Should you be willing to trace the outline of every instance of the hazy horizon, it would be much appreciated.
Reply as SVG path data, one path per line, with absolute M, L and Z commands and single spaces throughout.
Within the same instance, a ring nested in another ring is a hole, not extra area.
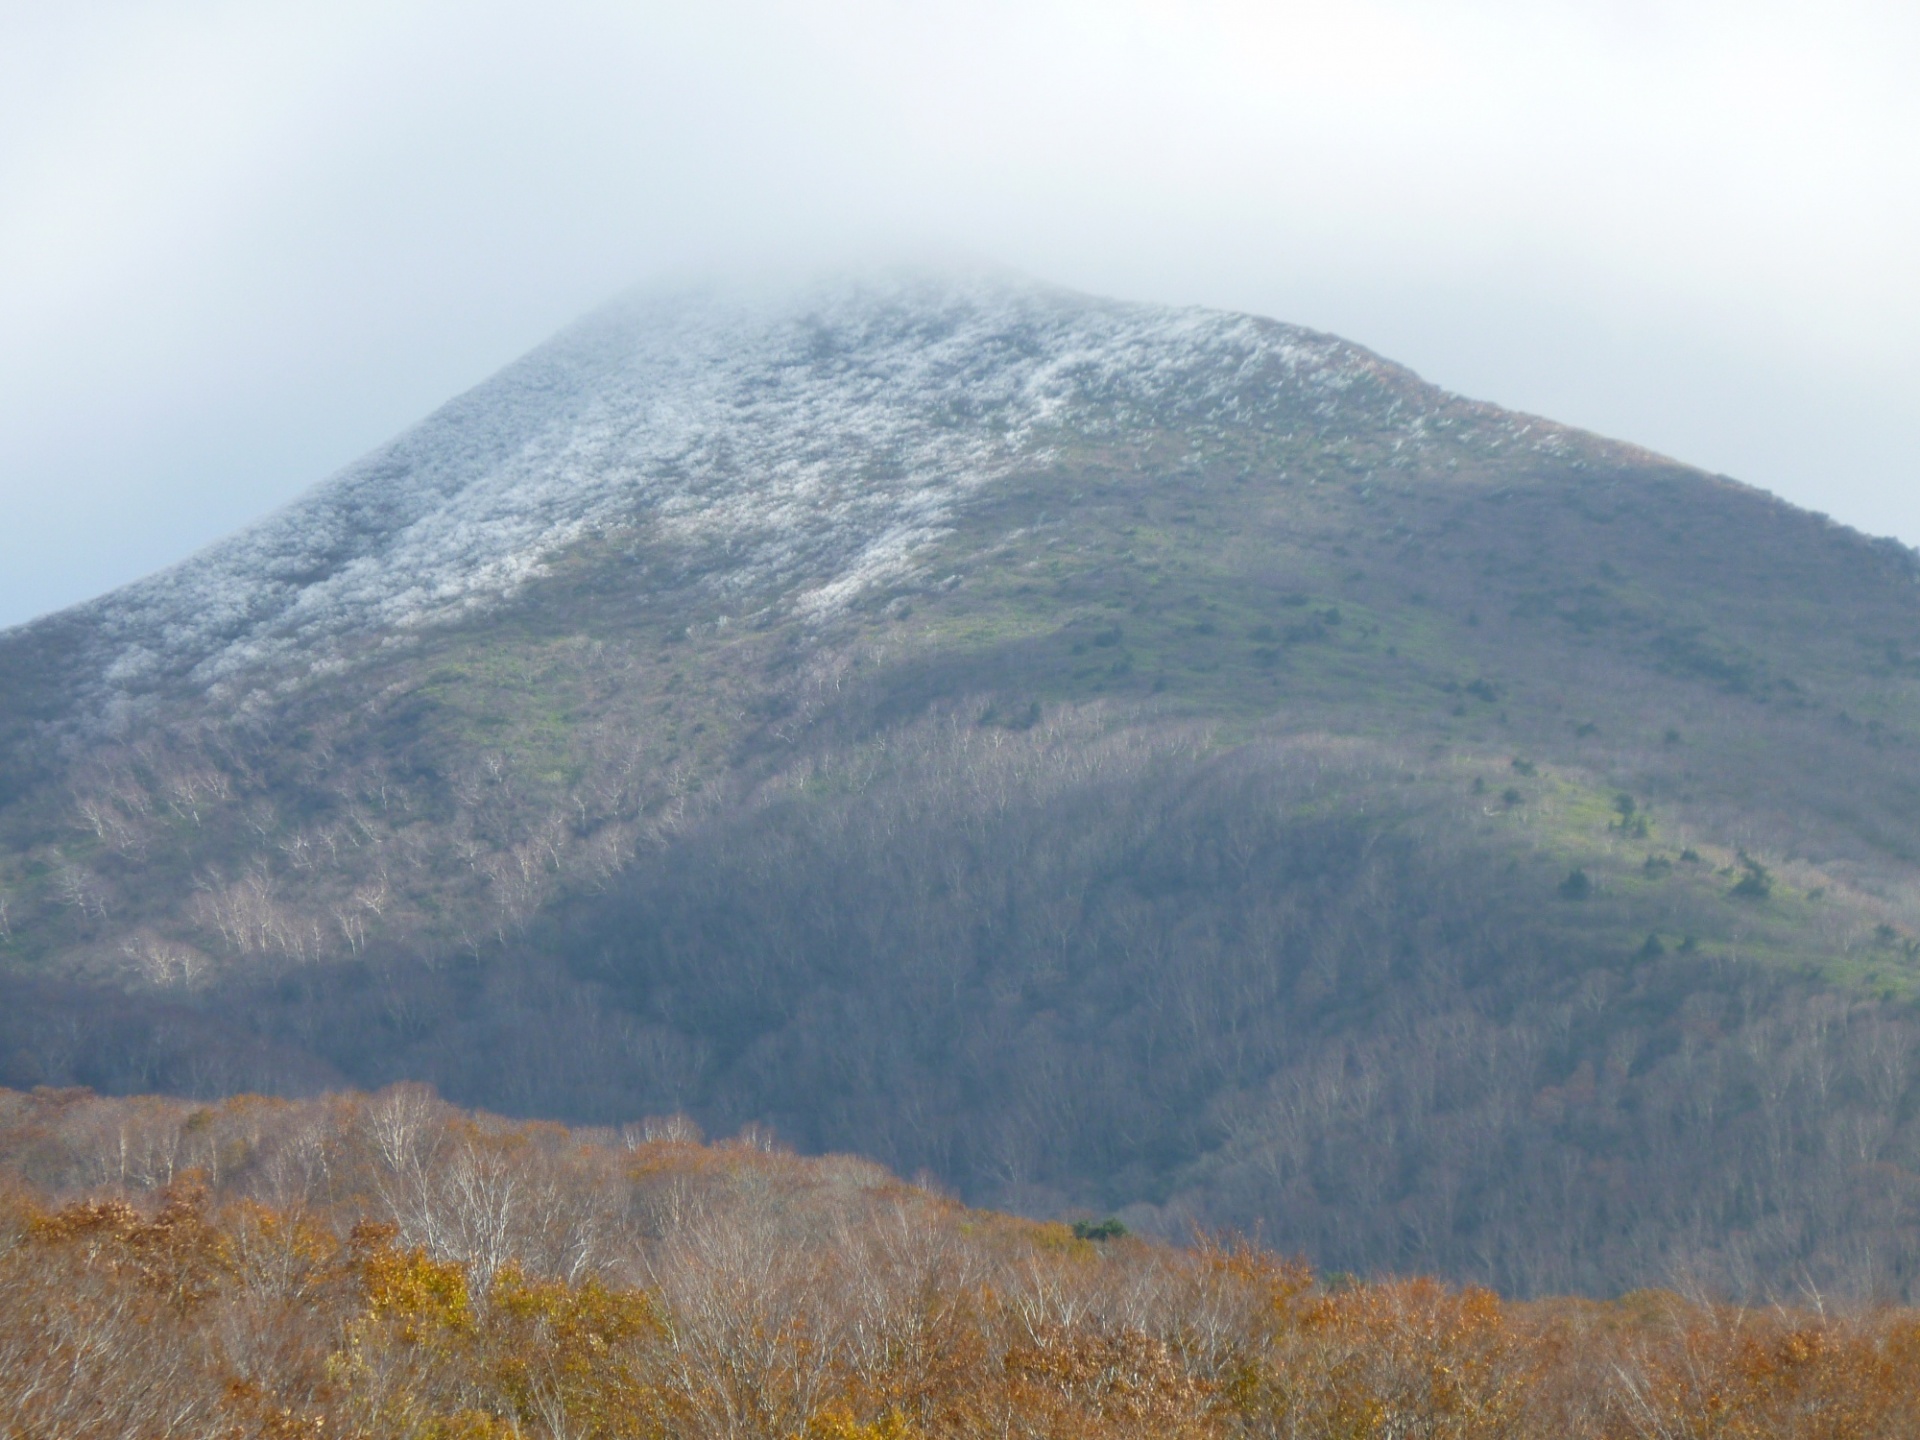
M 889 5 L 853 0 L 822 6 L 734 3 L 685 14 L 665 6 L 293 6 L 266 14 L 225 3 L 0 11 L 0 334 L 0 627 L 83 600 L 173 562 L 296 496 L 619 291 L 669 275 L 848 263 L 861 256 L 967 253 L 1061 285 L 1127 299 L 1251 311 L 1344 335 L 1452 390 L 1617 437 L 1764 488 L 1868 532 L 1920 543 L 1920 501 L 1909 437 L 1920 380 L 1920 287 L 1906 262 L 1920 236 L 1920 103 L 1907 79 L 1920 55 L 1920 20 L 1895 5 L 1515 4 Z

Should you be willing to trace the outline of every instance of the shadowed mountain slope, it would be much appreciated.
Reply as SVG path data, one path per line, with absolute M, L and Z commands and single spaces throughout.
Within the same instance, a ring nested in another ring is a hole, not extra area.
M 1331 1266 L 1437 1268 L 1519 1289 L 1618 1288 L 1690 1270 L 1736 1287 L 1787 1279 L 1904 1291 L 1920 1258 L 1914 1075 L 1920 837 L 1920 572 L 1911 553 L 1639 450 L 1451 396 L 1346 342 L 1251 317 L 1113 304 L 991 275 L 632 298 L 591 317 L 278 515 L 157 577 L 0 637 L 0 932 L 12 1005 L 0 1026 L 0 1082 L 219 1092 L 427 1078 L 465 1102 L 600 1122 L 686 1108 L 716 1126 L 763 1118 L 807 1149 L 856 1149 L 1024 1210 L 1120 1209 L 1139 1225 L 1246 1224 Z

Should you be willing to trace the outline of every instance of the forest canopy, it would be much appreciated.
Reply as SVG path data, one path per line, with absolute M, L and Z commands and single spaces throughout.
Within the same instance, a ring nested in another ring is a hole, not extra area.
M 62 1092 L 0 1092 L 0 1400 L 10 1436 L 731 1437 L 886 1440 L 929 1437 L 1547 1436 L 1889 1437 L 1920 1428 L 1920 1312 L 1793 1303 L 1748 1309 L 1669 1291 L 1519 1303 L 1430 1280 L 1323 1275 L 1243 1240 L 1195 1233 L 1186 1245 L 1144 1241 L 1105 1221 L 1038 1223 L 972 1209 L 854 1158 L 796 1158 L 760 1129 L 709 1145 L 683 1117 L 600 1131 L 511 1122 L 446 1106 L 421 1086 L 301 1102 L 240 1097 L 209 1106 Z

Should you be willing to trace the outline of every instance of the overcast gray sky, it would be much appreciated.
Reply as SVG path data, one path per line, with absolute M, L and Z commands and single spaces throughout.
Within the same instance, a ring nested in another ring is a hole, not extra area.
M 1920 5 L 1630 0 L 1350 0 L 1346 3 L 979 0 L 644 3 L 389 0 L 0 3 L 0 625 L 75 602 L 168 563 L 298 493 L 621 288 L 689 271 L 959 252 L 1102 293 L 1249 309 L 1344 334 L 1462 392 L 1611 433 L 1757 484 L 1867 530 L 1920 544 L 1920 266 Z

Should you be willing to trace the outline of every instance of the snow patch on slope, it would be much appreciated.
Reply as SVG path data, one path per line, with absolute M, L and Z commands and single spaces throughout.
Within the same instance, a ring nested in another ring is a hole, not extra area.
M 971 493 L 1041 455 L 1050 433 L 1121 433 L 1134 423 L 1178 417 L 1250 420 L 1305 391 L 1334 402 L 1362 375 L 1392 368 L 1343 341 L 1240 315 L 1109 303 L 1002 278 L 913 279 L 833 284 L 772 296 L 713 291 L 629 298 L 596 313 L 280 512 L 169 570 L 92 603 L 107 685 L 123 694 L 167 679 L 215 686 L 268 672 L 309 673 L 374 637 L 388 637 L 507 600 L 582 537 L 634 527 L 721 559 L 707 579 L 722 593 L 779 591 L 803 613 L 823 617 L 912 566 Z

